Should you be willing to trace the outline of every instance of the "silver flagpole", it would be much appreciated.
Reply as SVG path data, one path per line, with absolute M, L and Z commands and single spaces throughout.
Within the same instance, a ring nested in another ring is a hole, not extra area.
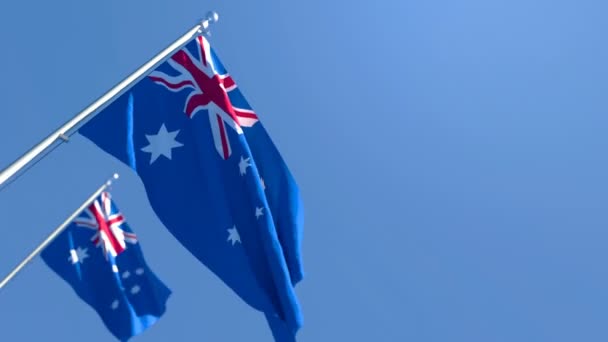
M 81 212 L 87 207 L 104 191 L 112 184 L 112 180 L 109 180 L 101 186 L 75 211 L 59 226 L 37 247 L 20 263 L 0 282 L 0 290 L 20 271 L 35 257 L 55 239 L 60 233 L 64 231 Z M 113 178 L 118 180 L 118 174 L 114 174 Z
M 59 139 L 67 142 L 68 136 L 73 129 L 91 117 L 127 90 L 135 83 L 156 67 L 175 51 L 185 45 L 196 35 L 202 33 L 208 34 L 210 24 L 217 22 L 219 15 L 212 11 L 207 14 L 206 18 L 196 25 L 150 60 L 82 111 L 20 157 L 0 173 L 0 187 L 12 177 L 55 143 Z

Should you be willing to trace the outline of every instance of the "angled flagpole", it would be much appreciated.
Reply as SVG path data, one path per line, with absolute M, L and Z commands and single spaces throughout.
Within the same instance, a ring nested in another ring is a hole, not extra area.
M 73 129 L 91 117 L 110 103 L 127 90 L 135 83 L 156 67 L 175 51 L 185 45 L 196 35 L 202 33 L 208 34 L 210 25 L 218 21 L 218 14 L 212 11 L 207 14 L 206 18 L 189 30 L 184 34 L 126 78 L 95 101 L 58 129 L 28 151 L 20 157 L 0 173 L 0 186 L 1 186 L 40 155 L 46 151 L 59 139 L 67 142 L 68 136 Z
M 60 225 L 40 244 L 21 262 L 0 282 L 0 290 L 35 257 L 55 239 L 60 233 L 64 231 L 81 212 L 86 208 L 104 191 L 112 184 L 112 180 L 110 179 L 101 186 L 75 211 Z M 118 174 L 114 174 L 112 179 L 118 179 Z

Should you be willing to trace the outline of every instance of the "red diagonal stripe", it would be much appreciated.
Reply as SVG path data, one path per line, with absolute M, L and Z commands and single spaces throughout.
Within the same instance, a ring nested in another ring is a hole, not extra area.
M 186 114 L 191 118 L 192 114 L 197 107 L 202 106 L 208 105 L 211 100 L 209 98 L 206 94 L 197 94 L 191 97 L 186 105 Z
M 229 155 L 229 150 L 227 138 L 225 128 L 225 126 L 222 119 L 219 115 L 216 114 L 218 126 L 219 128 L 224 160 L 228 159 Z
M 120 223 L 124 222 L 124 218 L 120 213 L 118 216 L 114 217 L 111 219 L 107 221 L 107 224 L 111 226 L 112 225 L 116 223 Z
M 223 84 L 225 89 L 230 89 L 228 88 L 236 87 L 236 83 L 232 77 L 228 75 L 224 75 L 226 76 L 222 76 L 222 78 Z
M 171 89 L 178 89 L 187 85 L 193 86 L 193 83 L 189 80 L 182 81 L 176 84 L 171 83 L 164 79 L 156 76 L 149 76 L 150 79 L 156 82 L 162 83 Z
M 233 106 L 234 111 L 237 116 L 247 118 L 256 119 L 258 118 L 256 114 L 249 111 L 242 110 L 238 108 L 234 108 Z

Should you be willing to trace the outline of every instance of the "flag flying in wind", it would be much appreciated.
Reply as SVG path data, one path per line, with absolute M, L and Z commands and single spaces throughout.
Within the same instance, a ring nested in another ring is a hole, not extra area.
M 81 128 L 79 132 L 99 147 L 134 169 L 142 180 L 153 209 L 167 229 L 195 256 L 250 305 L 265 313 L 277 340 L 292 340 L 303 322 L 294 287 L 303 277 L 300 249 L 302 230 L 302 206 L 298 188 L 287 166 L 256 115 L 203 36 L 197 36 Z
M 111 199 L 109 192 L 104 192 L 86 209 L 48 246 L 42 251 L 41 256 L 45 263 L 74 289 L 78 296 L 95 310 L 111 333 L 119 340 L 126 341 L 139 334 L 152 325 L 164 314 L 167 300 L 171 292 L 156 276 L 146 264 L 136 236 L 131 230 L 125 219 Z

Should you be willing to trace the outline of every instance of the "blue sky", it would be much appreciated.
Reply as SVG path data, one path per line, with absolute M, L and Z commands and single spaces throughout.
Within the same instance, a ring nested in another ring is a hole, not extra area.
M 380 0 L 368 2 L 314 0 L 294 3 L 275 1 L 74 1 L 6 1 L 0 11 L 0 74 L 1 166 L 5 166 L 98 97 L 191 26 L 209 10 L 219 11 L 221 21 L 212 28 L 211 43 L 270 133 L 302 189 L 307 214 L 303 249 L 306 277 L 297 289 L 305 318 L 299 341 L 505 341 L 606 341 L 608 317 L 608 218 L 607 95 L 608 85 L 607 4 L 601 1 L 489 0 L 441 1 Z M 149 265 L 173 290 L 166 315 L 152 328 L 132 341 L 267 341 L 272 338 L 261 314 L 249 308 L 182 248 L 161 225 L 148 205 L 142 184 L 132 172 L 81 137 L 75 136 L 1 192 L 0 273 L 8 273 L 22 258 L 114 171 L 122 175 L 111 191 L 129 223 L 138 234 Z M 97 316 L 38 258 L 0 293 L 0 318 L 3 340 L 112 341 Z

